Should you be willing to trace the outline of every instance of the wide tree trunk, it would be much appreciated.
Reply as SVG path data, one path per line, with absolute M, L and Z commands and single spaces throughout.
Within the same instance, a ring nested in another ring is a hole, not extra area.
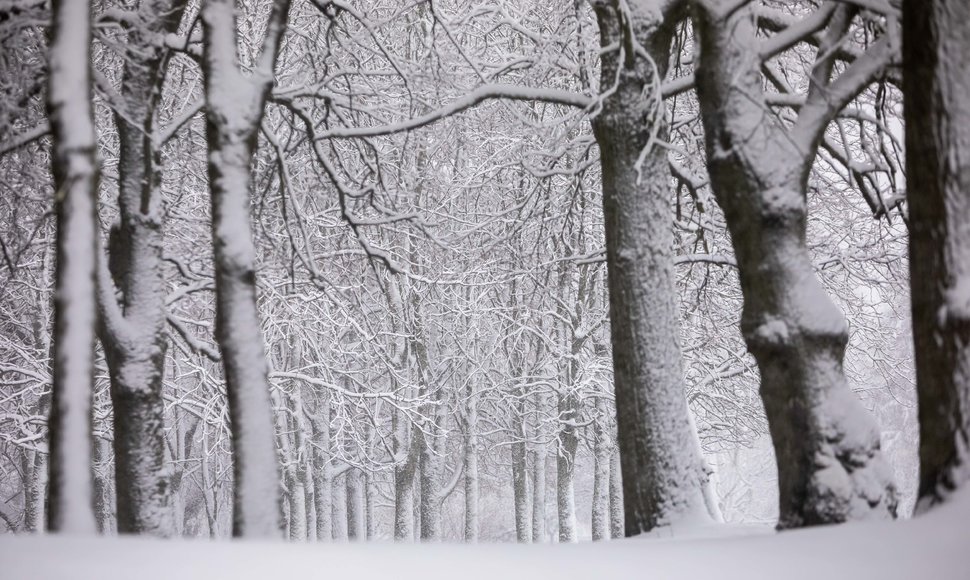
M 712 189 L 724 212 L 735 252 L 744 301 L 741 332 L 761 374 L 761 392 L 778 463 L 780 502 L 779 529 L 860 519 L 894 517 L 897 501 L 890 468 L 881 451 L 879 429 L 847 384 L 843 363 L 849 328 L 842 312 L 829 298 L 816 275 L 806 241 L 807 181 L 826 119 L 818 110 L 852 98 L 843 94 L 846 85 L 829 85 L 828 74 L 812 79 L 820 93 L 811 93 L 801 113 L 806 114 L 792 131 L 764 113 L 767 107 L 761 85 L 759 45 L 749 7 L 725 11 L 726 2 L 695 2 L 701 50 L 696 72 L 698 97 L 706 134 L 708 166 Z M 873 71 L 855 69 L 846 80 L 862 89 L 881 68 L 859 59 Z M 826 70 L 823 62 L 815 70 Z
M 674 276 L 670 175 L 665 150 L 657 142 L 668 139 L 660 88 L 669 61 L 671 41 L 684 2 L 649 0 L 628 3 L 630 22 L 623 22 L 616 2 L 597 0 L 592 2 L 598 19 L 603 48 L 619 43 L 620 49 L 603 52 L 601 86 L 613 90 L 604 100 L 602 110 L 593 121 L 593 130 L 600 146 L 618 437 L 622 463 L 626 535 L 634 535 L 689 517 L 705 517 L 703 487 L 708 485 L 707 472 L 688 416 L 680 339 L 679 307 Z
M 212 199 L 212 228 L 214 252 L 216 296 L 216 333 L 222 356 L 228 398 L 234 459 L 233 535 L 250 537 L 277 537 L 281 536 L 279 469 L 274 442 L 274 430 L 265 355 L 256 300 L 255 253 L 250 221 L 250 189 L 252 157 L 267 95 L 272 87 L 275 61 L 286 22 L 289 0 L 275 0 L 254 78 L 243 76 L 236 59 L 237 49 L 235 9 L 233 0 L 206 0 L 202 13 L 205 49 L 203 71 L 207 108 L 206 123 L 209 158 L 208 172 Z
M 927 2 L 903 2 L 904 108 L 906 127 L 906 160 L 910 225 L 910 255 L 912 310 L 920 426 L 920 476 L 917 512 L 943 501 L 952 491 L 970 482 L 970 25 L 970 4 L 963 0 L 934 0 Z
M 136 49 L 126 52 L 120 91 L 125 110 L 115 114 L 119 143 L 119 223 L 112 230 L 109 246 L 109 262 L 114 281 L 123 296 L 119 306 L 109 277 L 99 277 L 100 334 L 111 380 L 118 531 L 166 537 L 173 533 L 171 469 L 166 463 L 163 385 L 165 353 L 167 348 L 164 268 L 162 260 L 164 211 L 162 198 L 160 150 L 153 139 L 169 51 L 157 43 L 157 38 L 177 31 L 184 5 L 169 0 L 143 0 L 137 9 L 138 21 L 128 27 L 127 43 Z
M 52 132 L 52 159 L 57 227 L 51 410 L 49 424 L 50 479 L 48 529 L 54 532 L 95 533 L 97 529 L 93 506 L 92 437 L 92 408 L 96 322 L 95 273 L 96 269 L 97 227 L 96 209 L 98 168 L 92 94 L 90 54 L 91 14 L 88 0 L 53 0 L 50 35 L 47 108 Z

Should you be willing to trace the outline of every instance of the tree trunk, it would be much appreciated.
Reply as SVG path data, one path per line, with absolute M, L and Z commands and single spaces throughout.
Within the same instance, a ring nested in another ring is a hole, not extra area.
M 597 417 L 594 426 L 594 477 L 591 521 L 592 537 L 593 541 L 610 539 L 610 465 L 612 453 L 612 445 L 608 433 L 609 417 L 610 415 L 608 401 L 605 397 L 600 397 L 597 401 Z
M 574 472 L 578 437 L 574 423 L 576 419 L 576 401 L 569 395 L 562 395 L 559 404 L 559 415 L 564 421 L 560 432 L 559 449 L 557 456 L 557 501 L 558 523 L 558 538 L 560 543 L 572 543 L 577 541 L 576 526 L 576 516 L 574 482 Z
M 610 521 L 610 537 L 615 539 L 624 537 L 624 503 L 621 472 L 621 461 L 619 448 L 615 446 L 610 459 L 609 491 Z
M 48 527 L 53 532 L 96 533 L 96 523 L 93 506 L 92 441 L 92 408 L 96 320 L 95 278 L 97 222 L 96 214 L 97 182 L 96 135 L 94 123 L 90 62 L 90 41 L 91 23 L 90 4 L 85 0 L 54 0 L 52 7 L 47 108 L 53 137 L 52 165 L 55 189 L 55 209 L 57 224 L 57 259 L 54 299 L 55 303 L 51 414 L 49 422 L 50 488 Z
M 47 455 L 38 451 L 30 451 L 25 454 L 24 464 L 26 476 L 24 490 L 25 521 L 24 526 L 26 531 L 30 532 L 39 533 L 44 531 L 45 505 L 47 482 Z
M 464 461 L 464 489 L 465 511 L 464 540 L 468 543 L 476 543 L 479 538 L 480 525 L 479 520 L 480 487 L 478 462 L 477 405 L 477 398 L 473 384 L 469 379 L 467 397 L 465 406 Z
M 970 4 L 961 0 L 934 0 L 930 2 L 903 2 L 904 96 L 906 130 L 906 160 L 910 225 L 910 257 L 912 305 L 920 431 L 920 477 L 917 509 L 918 513 L 944 500 L 952 491 L 970 482 L 970 28 Z
M 366 539 L 366 520 L 364 490 L 362 473 L 359 469 L 351 468 L 346 475 L 347 536 L 350 541 L 358 541 Z
M 545 426 L 544 407 L 546 398 L 540 393 L 536 393 L 535 400 L 535 430 L 536 436 L 533 454 L 532 485 L 533 492 L 532 509 L 532 539 L 534 543 L 545 543 L 547 539 L 547 507 L 546 494 L 547 480 L 546 476 L 547 468 L 546 431 Z
M 844 315 L 828 297 L 814 271 L 806 243 L 807 181 L 824 123 L 814 139 L 805 139 L 762 113 L 766 107 L 761 85 L 759 44 L 747 6 L 722 17 L 724 6 L 716 2 L 714 7 L 698 5 L 696 24 L 701 41 L 700 60 L 696 71 L 698 96 L 706 134 L 708 165 L 712 189 L 724 212 L 734 247 L 744 301 L 740 330 L 760 369 L 762 397 L 775 449 L 779 476 L 780 506 L 779 529 L 868 518 L 887 518 L 895 516 L 896 498 L 890 470 L 880 450 L 879 430 L 847 384 L 842 364 L 849 331 Z M 819 97 L 829 104 L 835 96 L 826 78 L 812 81 L 832 96 Z
M 222 356 L 229 407 L 234 460 L 233 535 L 249 537 L 279 537 L 281 533 L 279 471 L 274 442 L 274 431 L 266 361 L 256 301 L 255 256 L 250 220 L 250 166 L 266 98 L 273 84 L 273 70 L 286 22 L 289 0 L 275 0 L 254 78 L 243 77 L 236 59 L 237 46 L 234 2 L 230 0 L 207 0 L 202 11 L 204 42 L 203 72 L 207 107 L 206 124 L 209 155 L 208 171 L 212 200 L 216 301 L 216 332 Z
M 421 487 L 420 520 L 420 536 L 422 541 L 431 542 L 441 541 L 441 529 L 442 525 L 441 504 L 440 460 L 435 448 L 437 438 L 422 435 L 418 438 L 422 441 L 420 448 L 420 483 Z M 435 412 L 432 408 L 428 412 Z
M 408 437 L 409 430 L 406 417 L 399 413 L 395 418 L 396 423 L 395 430 L 395 454 L 405 453 L 405 457 L 395 468 L 395 502 L 394 537 L 396 541 L 414 541 L 414 533 L 416 468 L 418 460 L 418 451 L 413 438 Z
M 618 441 L 622 463 L 626 535 L 630 536 L 689 517 L 704 517 L 703 487 L 709 483 L 695 432 L 691 429 L 686 400 L 680 339 L 679 306 L 675 287 L 670 180 L 665 150 L 656 143 L 668 139 L 660 93 L 660 81 L 665 76 L 672 37 L 683 2 L 644 1 L 630 4 L 630 24 L 621 23 L 620 13 L 613 2 L 599 0 L 592 2 L 597 15 L 603 47 L 619 42 L 624 52 L 608 51 L 602 55 L 602 87 L 617 87 L 603 102 L 603 109 L 593 122 L 593 130 L 600 145 L 617 420 Z M 622 32 L 628 25 L 636 34 L 630 39 Z M 642 46 L 650 57 L 636 52 L 633 46 Z
M 333 540 L 340 542 L 347 541 L 350 533 L 348 517 L 348 497 L 346 480 L 336 476 L 333 480 L 332 513 Z M 345 474 L 344 478 L 350 475 L 349 469 Z
M 373 541 L 376 537 L 376 528 L 377 524 L 375 510 L 377 498 L 377 487 L 374 481 L 374 474 L 370 473 L 364 473 L 364 480 L 365 506 L 366 526 L 366 541 Z
M 328 542 L 333 539 L 332 522 L 332 483 L 330 459 L 330 400 L 322 400 L 318 414 L 311 423 L 313 431 L 313 473 L 315 497 L 317 541 Z
M 112 229 L 109 246 L 109 267 L 123 298 L 119 306 L 110 279 L 102 275 L 99 280 L 100 334 L 109 371 L 113 409 L 117 517 L 118 533 L 135 533 L 166 537 L 173 533 L 171 467 L 166 463 L 163 385 L 166 348 L 166 286 L 162 261 L 164 212 L 161 187 L 161 152 L 154 142 L 155 114 L 159 106 L 169 51 L 158 44 L 155 38 L 176 32 L 184 7 L 170 0 L 144 0 L 138 11 L 138 23 L 129 27 L 127 43 L 137 48 L 126 53 L 120 91 L 125 110 L 115 114 L 119 143 L 119 224 Z

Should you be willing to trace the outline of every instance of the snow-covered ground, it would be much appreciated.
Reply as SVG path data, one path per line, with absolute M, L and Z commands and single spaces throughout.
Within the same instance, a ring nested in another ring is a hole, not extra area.
M 156 541 L 136 538 L 102 538 L 39 536 L 0 536 L 0 577 L 4 580 L 90 579 L 94 580 L 283 579 L 335 578 L 371 579 L 472 580 L 615 579 L 796 580 L 801 579 L 970 580 L 970 493 L 965 492 L 937 511 L 913 520 L 884 523 L 860 524 L 737 537 L 738 527 L 726 527 L 727 538 L 638 539 L 571 545 L 406 545 L 384 544 L 300 545 L 260 542 L 215 542 L 195 540 Z

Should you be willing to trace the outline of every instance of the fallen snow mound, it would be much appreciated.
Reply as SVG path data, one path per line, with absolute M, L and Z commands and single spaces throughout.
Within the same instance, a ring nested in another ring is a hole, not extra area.
M 780 534 L 698 539 L 633 539 L 593 544 L 565 545 L 399 545 L 383 543 L 327 545 L 319 544 L 300 545 L 268 542 L 185 540 L 162 541 L 136 538 L 100 538 L 57 536 L 0 536 L 0 577 L 4 580 L 177 580 L 230 578 L 234 580 L 288 578 L 306 580 L 316 578 L 338 579 L 507 580 L 647 578 L 651 580 L 701 579 L 706 580 L 796 580 L 801 579 L 970 580 L 970 492 L 965 491 L 942 507 L 915 520 L 886 523 L 863 523 L 785 532 Z

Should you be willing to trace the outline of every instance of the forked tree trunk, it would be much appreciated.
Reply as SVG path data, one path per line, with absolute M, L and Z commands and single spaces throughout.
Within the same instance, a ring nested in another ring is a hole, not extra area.
M 155 40 L 177 30 L 184 6 L 170 0 L 144 0 L 137 9 L 137 21 L 128 27 L 127 43 L 134 48 L 125 57 L 120 90 L 125 109 L 115 115 L 119 142 L 119 223 L 112 231 L 109 246 L 109 262 L 114 281 L 123 296 L 119 306 L 109 276 L 99 276 L 100 334 L 109 370 L 113 411 L 117 521 L 118 533 L 135 533 L 165 537 L 173 534 L 171 467 L 166 462 L 163 387 L 166 348 L 166 288 L 162 258 L 164 213 L 161 186 L 161 151 L 154 141 L 156 114 L 160 101 L 169 52 Z
M 48 528 L 52 532 L 95 533 L 97 529 L 93 506 L 92 442 L 92 409 L 96 320 L 95 282 L 97 226 L 96 210 L 98 165 L 97 161 L 90 62 L 91 7 L 87 0 L 53 0 L 52 12 L 47 105 L 53 140 L 52 162 L 55 190 L 55 211 L 57 223 L 51 413 L 49 422 L 50 484 Z
M 620 49 L 603 52 L 601 82 L 603 90 L 611 90 L 592 126 L 600 146 L 617 419 L 618 441 L 622 463 L 626 536 L 634 535 L 690 517 L 706 517 L 703 489 L 708 479 L 695 432 L 691 427 L 686 399 L 680 336 L 679 309 L 674 276 L 670 175 L 665 150 L 656 142 L 668 139 L 660 88 L 669 61 L 671 41 L 684 2 L 653 0 L 626 3 L 630 22 L 623 22 L 616 2 L 593 0 L 603 47 L 619 45 Z
M 330 400 L 322 400 L 319 405 L 318 415 L 311 422 L 313 433 L 313 447 L 312 456 L 315 510 L 316 514 L 316 540 L 323 542 L 329 542 L 333 539 L 332 520 L 332 483 L 330 459 Z
M 963 0 L 934 0 L 927 2 L 903 2 L 904 97 L 906 130 L 907 180 L 909 192 L 911 289 L 920 431 L 920 478 L 917 511 L 922 511 L 946 499 L 952 491 L 970 482 L 970 25 L 970 4 Z
M 204 43 L 203 73 L 207 107 L 206 121 L 209 165 L 208 171 L 212 200 L 216 301 L 216 332 L 222 356 L 229 406 L 234 460 L 233 535 L 249 537 L 277 537 L 281 536 L 279 469 L 274 442 L 274 431 L 266 361 L 256 301 L 255 254 L 250 221 L 250 167 L 266 99 L 273 83 L 275 62 L 286 23 L 289 0 L 275 0 L 253 79 L 243 76 L 236 58 L 237 49 L 235 7 L 233 0 L 206 0 L 202 12 Z
M 897 500 L 890 467 L 881 453 L 879 429 L 848 386 L 842 364 L 849 331 L 844 315 L 830 299 L 816 276 L 806 242 L 807 180 L 827 118 L 818 111 L 852 99 L 882 69 L 873 58 L 856 60 L 865 68 L 850 68 L 841 79 L 859 88 L 849 96 L 845 84 L 830 86 L 824 63 L 817 65 L 812 89 L 799 121 L 791 131 L 766 114 L 761 82 L 759 48 L 749 7 L 726 11 L 727 2 L 695 2 L 701 50 L 696 72 L 698 97 L 706 134 L 708 165 L 712 189 L 724 212 L 736 255 L 744 305 L 741 320 L 741 332 L 761 374 L 761 391 L 778 464 L 780 499 L 779 529 L 860 519 L 894 517 Z

